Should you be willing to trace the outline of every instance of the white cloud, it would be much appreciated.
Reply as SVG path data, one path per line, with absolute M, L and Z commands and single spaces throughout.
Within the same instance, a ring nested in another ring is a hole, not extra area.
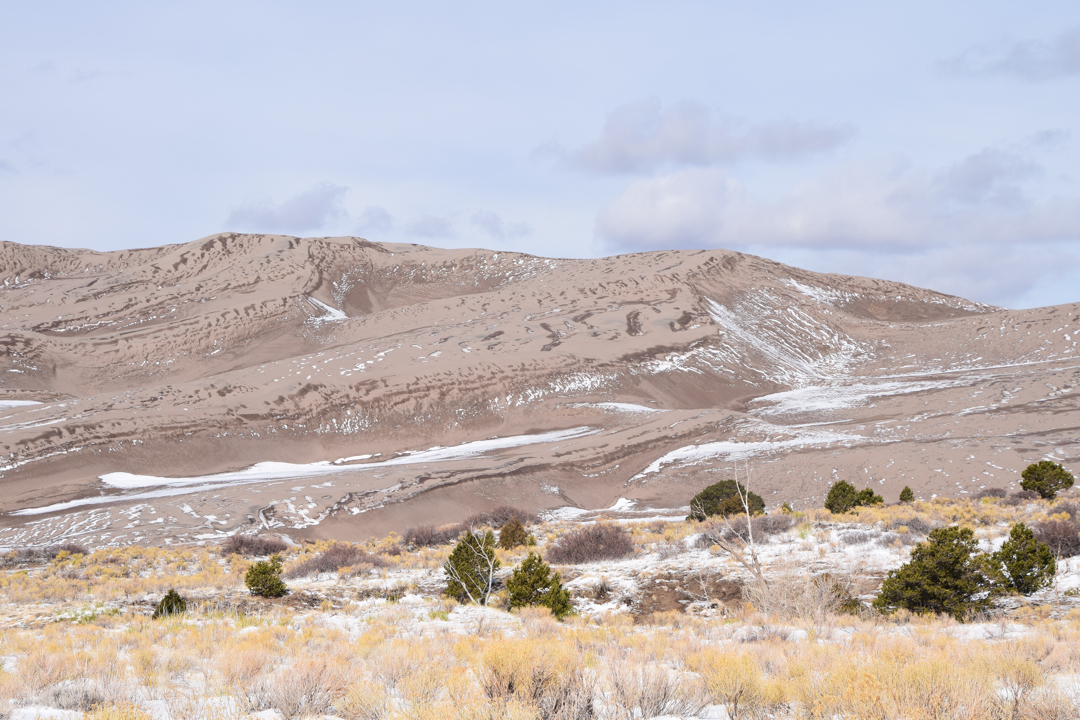
M 384 233 L 390 231 L 394 226 L 394 218 L 386 209 L 380 206 L 368 206 L 364 210 L 358 217 L 357 232 L 363 235 L 370 233 Z
M 452 237 L 454 234 L 452 224 L 449 218 L 426 215 L 411 223 L 405 228 L 406 232 L 410 235 L 427 238 L 441 238 Z
M 1080 26 L 1063 32 L 1050 40 L 1031 40 L 1016 42 L 1002 42 L 980 45 L 969 49 L 960 55 L 940 63 L 945 70 L 963 75 L 978 75 L 1001 74 L 1012 75 L 1028 80 L 1039 81 L 1080 74 Z
M 348 188 L 325 183 L 276 205 L 269 197 L 263 196 L 250 199 L 243 205 L 233 210 L 226 222 L 227 228 L 245 231 L 279 233 L 300 233 L 321 228 L 329 221 L 345 214 L 341 204 Z
M 671 248 L 708 245 L 709 239 L 722 237 L 724 225 L 734 208 L 744 203 L 742 188 L 719 170 L 694 168 L 659 177 L 634 181 L 612 204 L 602 210 L 597 221 L 597 234 L 621 244 L 641 249 Z
M 1018 154 L 992 148 L 987 148 L 966 158 L 939 174 L 936 180 L 936 189 L 943 199 L 965 204 L 989 204 L 1001 207 L 1022 205 L 1024 201 L 1021 182 L 1040 173 L 1039 166 Z
M 1001 303 L 1026 294 L 1052 261 L 1056 272 L 1071 266 L 1073 254 L 1080 248 L 1080 198 L 1059 198 L 1036 202 L 1025 197 L 1024 182 L 1040 173 L 1039 167 L 1019 154 L 987 148 L 937 172 L 924 172 L 901 163 L 874 163 L 844 166 L 798 186 L 777 200 L 763 200 L 716 168 L 694 168 L 633 182 L 597 216 L 596 235 L 618 251 L 666 248 L 734 248 L 775 257 L 779 254 L 808 261 L 830 256 L 853 272 L 895 278 L 957 293 L 966 287 L 977 291 L 974 298 Z
M 706 107 L 692 102 L 683 102 L 665 109 L 655 99 L 619 107 L 610 114 L 599 139 L 575 152 L 571 159 L 574 165 L 593 172 L 604 173 L 650 172 L 664 166 L 706 166 L 733 162 L 751 158 L 772 161 L 789 160 L 835 148 L 853 137 L 854 130 L 847 126 L 795 121 L 781 121 L 755 124 L 716 115 Z
M 472 225 L 486 232 L 494 239 L 501 240 L 523 237 L 531 234 L 532 230 L 529 224 L 523 221 L 519 222 L 507 223 L 497 214 L 491 211 L 480 211 L 473 214 L 470 221 Z

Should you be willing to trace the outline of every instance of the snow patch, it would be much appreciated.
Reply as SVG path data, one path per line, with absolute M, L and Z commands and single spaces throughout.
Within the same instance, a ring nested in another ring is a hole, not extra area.
M 593 407 L 608 411 L 628 413 L 651 413 L 666 412 L 666 411 L 628 403 L 608 402 L 602 403 L 577 403 L 573 407 Z
M 37 405 L 44 404 L 40 402 L 28 400 L 0 400 L 0 409 Z
M 306 322 L 318 325 L 327 322 L 333 322 L 347 320 L 348 316 L 342 311 L 332 307 L 314 298 L 307 297 L 308 302 L 314 306 L 316 310 L 321 311 L 323 315 L 310 317 Z
M 779 451 L 844 442 L 858 442 L 866 439 L 853 435 L 820 431 L 808 431 L 794 438 L 785 440 L 751 442 L 721 441 L 688 446 L 672 451 L 657 459 L 631 480 L 659 472 L 664 465 L 675 463 L 690 464 L 713 458 L 724 457 L 729 460 L 746 458 Z

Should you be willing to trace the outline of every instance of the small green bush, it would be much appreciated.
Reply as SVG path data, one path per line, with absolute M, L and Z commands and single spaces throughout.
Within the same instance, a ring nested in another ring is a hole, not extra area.
M 1074 477 L 1059 464 L 1046 460 L 1037 463 L 1029 465 L 1022 473 L 1022 479 L 1021 486 L 1024 490 L 1037 492 L 1043 499 L 1053 499 L 1060 491 L 1073 487 Z
M 467 532 L 456 545 L 444 566 L 447 582 L 446 594 L 462 603 L 475 602 L 482 605 L 486 604 L 494 586 L 496 570 L 502 565 L 496 556 L 496 541 L 493 533 L 489 530 L 484 532 L 472 531 Z
M 748 506 L 752 515 L 757 515 L 763 513 L 765 509 L 765 503 L 760 496 L 747 490 L 742 484 L 735 480 L 726 480 L 714 484 L 707 487 L 693 497 L 690 504 L 691 512 L 687 519 L 702 521 L 708 517 L 717 516 L 725 517 L 746 512 L 739 494 L 748 495 Z
M 152 619 L 157 619 L 176 614 L 182 614 L 186 612 L 187 608 L 186 602 L 174 589 L 170 589 L 163 598 L 157 605 L 152 615 Z
M 992 555 L 993 566 L 1000 576 L 999 582 L 1005 590 L 1015 591 L 1025 595 L 1029 595 L 1051 584 L 1056 571 L 1056 566 L 1052 549 L 1046 544 L 1037 540 L 1032 530 L 1022 523 L 1016 523 L 1011 530 L 1009 539 L 1003 545 L 1001 549 Z
M 913 491 L 906 485 L 902 490 L 899 497 L 899 501 L 902 503 L 909 503 L 914 501 L 915 499 Z
M 850 511 L 856 505 L 857 497 L 857 492 L 854 486 L 846 481 L 841 480 L 831 486 L 824 504 L 827 509 L 834 513 L 838 514 Z
M 513 572 L 507 583 L 511 608 L 531 606 L 541 606 L 549 608 L 554 616 L 561 620 L 573 611 L 569 593 L 562 585 L 558 572 L 553 573 L 548 565 L 535 553 L 530 552 L 527 557 Z
M 976 555 L 977 542 L 971 529 L 951 526 L 932 530 L 927 541 L 918 544 L 912 552 L 910 561 L 888 575 L 873 605 L 876 610 L 887 614 L 901 608 L 917 613 L 944 613 L 962 621 L 975 612 L 988 606 L 994 582 L 981 557 Z
M 503 549 L 510 550 L 516 547 L 528 544 L 529 536 L 524 526 L 517 517 L 513 517 L 500 528 L 498 546 Z
M 876 494 L 872 489 L 868 487 L 859 492 L 857 496 L 857 505 L 862 506 L 867 506 L 881 504 L 884 502 L 883 496 Z
M 825 502 L 825 507 L 835 514 L 845 513 L 858 506 L 865 506 L 883 503 L 884 499 L 870 488 L 859 491 L 855 489 L 854 485 L 846 481 L 841 480 L 834 484 L 830 489 Z
M 268 561 L 259 561 L 252 565 L 248 570 L 245 577 L 245 583 L 252 595 L 263 597 L 280 597 L 285 595 L 288 591 L 286 584 L 281 579 L 282 563 L 280 555 L 272 555 Z

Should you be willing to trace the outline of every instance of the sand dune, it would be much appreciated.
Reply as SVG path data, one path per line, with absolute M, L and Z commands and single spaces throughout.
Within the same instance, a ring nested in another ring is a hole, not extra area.
M 751 463 L 755 488 L 769 503 L 818 504 L 836 477 L 873 485 L 891 501 L 905 484 L 921 495 L 962 495 L 986 486 L 1014 488 L 1025 465 L 1045 457 L 1077 469 L 1077 312 L 1073 305 L 1014 312 L 884 280 L 817 274 L 731 251 L 665 251 L 591 260 L 559 260 L 512 253 L 372 243 L 359 239 L 222 234 L 182 245 L 107 253 L 0 243 L 0 546 L 77 537 L 86 543 L 177 542 L 266 527 L 294 536 L 360 537 L 423 522 L 449 522 L 505 501 L 533 509 L 609 507 L 621 497 L 659 507 L 680 507 L 703 485 L 728 477 L 734 461 Z

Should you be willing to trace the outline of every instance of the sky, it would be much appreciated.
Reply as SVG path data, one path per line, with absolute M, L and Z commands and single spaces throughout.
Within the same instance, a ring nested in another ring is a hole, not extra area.
M 68 2 L 0 3 L 0 241 L 109 250 L 188 242 L 223 230 L 308 236 L 358 235 L 375 241 L 519 251 L 551 257 L 587 257 L 675 248 L 728 248 L 814 270 L 887 278 L 1014 309 L 1080 301 L 1080 2 L 736 2 L 729 0 L 478 2 Z

